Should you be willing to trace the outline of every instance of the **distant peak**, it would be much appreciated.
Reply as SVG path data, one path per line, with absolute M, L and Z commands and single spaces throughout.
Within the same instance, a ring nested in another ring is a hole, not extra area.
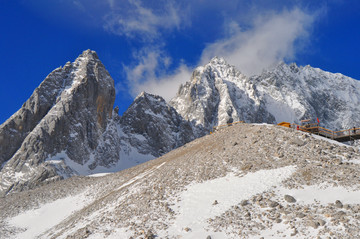
M 144 98 L 145 97 L 147 93 L 144 91 L 142 91 L 139 95 L 138 94 L 134 100 L 135 101 L 139 99 L 140 98 Z
M 281 61 L 276 65 L 275 69 L 279 69 L 280 71 L 280 69 L 293 72 L 294 73 L 298 73 L 300 69 L 297 64 L 293 62 L 294 63 L 286 64 L 285 62 Z
M 219 64 L 226 65 L 227 63 L 223 57 L 220 57 L 216 56 L 212 58 L 210 62 L 212 64 Z
M 95 51 L 88 49 L 84 51 L 83 52 L 80 56 L 81 57 L 91 58 L 95 59 L 99 59 L 97 53 Z
M 148 93 L 144 91 L 142 91 L 135 99 L 135 101 L 143 98 L 148 98 L 152 99 L 151 98 L 155 99 L 162 98 L 159 96 Z

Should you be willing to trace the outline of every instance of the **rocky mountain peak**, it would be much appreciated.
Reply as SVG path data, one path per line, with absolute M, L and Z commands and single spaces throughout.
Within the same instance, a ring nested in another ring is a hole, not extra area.
M 206 130 L 211 131 L 214 126 L 225 124 L 238 121 L 257 122 L 265 121 L 270 123 L 274 122 L 274 117 L 264 111 L 263 107 L 260 103 L 260 100 L 255 93 L 255 86 L 246 76 L 240 73 L 235 67 L 230 65 L 222 58 L 214 57 L 209 64 L 196 68 L 190 80 L 180 87 L 177 96 L 169 102 L 185 119 L 190 121 L 197 125 L 203 125 Z
M 82 57 L 89 58 L 99 60 L 99 58 L 96 52 L 90 49 L 86 49 L 88 50 L 83 51 L 81 55 L 78 57 Z
M 0 163 L 4 163 L 0 175 L 1 180 L 0 187 L 0 192 L 5 193 L 11 190 L 21 190 L 25 188 L 31 188 L 37 185 L 80 173 L 68 167 L 64 162 L 74 162 L 80 166 L 87 164 L 95 165 L 100 156 L 97 149 L 111 119 L 113 105 L 115 98 L 114 82 L 94 51 L 86 50 L 72 63 L 68 63 L 50 73 L 24 104 L 21 109 L 8 120 L 0 126 Z M 21 177 L 14 177 L 14 175 L 21 175 Z
M 209 63 L 213 65 L 228 65 L 228 64 L 224 58 L 222 57 L 220 57 L 216 56 L 212 58 Z
M 143 92 L 142 91 L 135 99 L 128 109 L 123 115 L 120 123 L 123 134 L 122 137 L 123 150 L 124 154 L 131 158 L 136 156 L 138 158 L 133 160 L 141 160 L 141 158 L 148 158 L 150 154 L 153 157 L 157 157 L 196 138 L 192 125 L 181 117 L 174 108 L 169 105 L 162 97 Z

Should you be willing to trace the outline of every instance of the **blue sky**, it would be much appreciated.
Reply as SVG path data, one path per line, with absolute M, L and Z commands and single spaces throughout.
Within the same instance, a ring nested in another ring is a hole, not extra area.
M 41 0 L 1 0 L 0 5 L 0 56 L 1 75 L 0 100 L 1 104 L 0 124 L 20 108 L 36 88 L 51 71 L 69 61 L 73 61 L 83 50 L 90 49 L 95 50 L 115 81 L 117 93 L 115 104 L 120 107 L 120 112 L 125 111 L 134 97 L 143 90 L 160 95 L 167 99 L 175 95 L 179 84 L 189 79 L 191 72 L 196 66 L 204 64 L 215 55 L 222 56 L 242 72 L 248 75 L 259 73 L 263 69 L 275 64 L 280 61 L 295 62 L 299 65 L 309 65 L 333 72 L 339 72 L 356 79 L 360 79 L 360 2 L 356 0 L 301 1 L 275 0 L 229 0 L 225 1 L 211 0 L 175 1 L 147 0 Z

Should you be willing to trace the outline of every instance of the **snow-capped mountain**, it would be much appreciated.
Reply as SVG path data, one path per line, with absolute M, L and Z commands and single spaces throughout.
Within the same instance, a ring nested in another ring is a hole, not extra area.
M 256 91 L 261 97 L 266 106 L 266 110 L 274 116 L 277 122 L 285 121 L 292 122 L 297 122 L 302 119 L 311 118 L 319 118 L 321 125 L 334 130 L 347 129 L 360 126 L 360 110 L 358 106 L 360 102 L 360 82 L 351 78 L 338 73 L 334 74 L 308 65 L 304 67 L 298 67 L 295 63 L 288 65 L 284 63 L 280 63 L 275 69 L 265 71 L 260 75 L 252 77 L 249 79 L 256 87 Z
M 284 121 L 299 123 L 303 119 L 310 118 L 314 119 L 319 118 L 321 125 L 334 130 L 339 129 L 348 129 L 355 126 L 360 126 L 360 111 L 358 107 L 360 100 L 360 82 L 344 75 L 331 73 L 307 66 L 299 67 L 295 64 L 280 63 L 275 68 L 264 71 L 261 75 L 249 77 L 242 74 L 222 58 L 215 57 L 205 66 L 196 68 L 190 80 L 180 87 L 176 97 L 171 100 L 170 104 L 186 119 L 198 125 L 203 125 L 208 132 L 214 126 L 236 121 L 278 123 Z
M 196 68 L 192 75 L 191 80 L 180 86 L 176 97 L 169 102 L 184 118 L 192 122 L 196 125 L 201 125 L 209 132 L 215 126 L 238 121 L 275 123 L 275 119 L 266 109 L 263 101 L 258 95 L 254 85 L 247 77 L 239 72 L 235 67 L 230 65 L 222 58 L 215 57 L 205 66 Z
M 24 104 L 21 109 L 0 126 L 0 194 L 24 190 L 72 176 L 119 171 L 160 156 L 212 131 L 212 127 L 238 121 L 244 121 L 250 123 L 275 123 L 283 121 L 296 122 L 306 118 L 319 118 L 321 125 L 331 129 L 341 129 L 360 126 L 360 112 L 357 106 L 360 101 L 360 83 L 348 77 L 323 71 L 309 66 L 299 67 L 294 64 L 289 65 L 282 63 L 256 76 L 248 77 L 226 62 L 223 58 L 215 57 L 207 65 L 196 68 L 190 80 L 180 87 L 176 96 L 168 103 L 161 97 L 142 92 L 122 116 L 118 116 L 118 110 L 113 108 L 115 96 L 114 82 L 94 51 L 87 50 L 72 63 L 68 63 L 50 73 Z
M 65 66 L 57 69 L 50 73 L 18 112 L 0 126 L 0 195 L 32 188 L 51 182 L 77 175 L 87 175 L 96 173 L 113 172 L 119 171 L 158 157 L 204 134 L 201 126 L 194 126 L 183 118 L 159 96 L 143 93 L 139 95 L 125 113 L 120 117 L 117 109 L 113 109 L 115 94 L 114 82 L 94 51 L 87 50 L 72 63 L 68 62 Z
M 162 97 L 143 92 L 136 97 L 134 101 L 122 116 L 119 123 L 120 131 L 121 149 L 122 155 L 121 160 L 127 162 L 131 166 L 160 156 L 184 144 L 193 140 L 199 136 L 195 133 L 202 130 L 182 118 Z
M 109 151 L 115 154 L 120 154 L 119 139 L 115 138 L 106 134 L 106 129 L 112 125 L 108 123 L 112 119 L 113 105 L 115 98 L 114 82 L 94 51 L 87 50 L 72 63 L 68 63 L 50 73 L 24 104 L 20 110 L 0 126 L 0 154 L 2 165 L 0 175 L 0 193 L 4 193 L 26 189 L 73 175 L 78 173 L 77 169 L 83 165 L 88 165 L 89 170 L 105 164 L 110 160 L 107 156 Z

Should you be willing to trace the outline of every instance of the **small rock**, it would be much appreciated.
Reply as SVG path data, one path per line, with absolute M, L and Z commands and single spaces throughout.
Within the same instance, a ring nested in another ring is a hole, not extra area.
M 151 230 L 148 230 L 148 231 L 145 236 L 145 239 L 155 239 L 155 235 L 153 234 Z
M 249 204 L 248 200 L 242 200 L 240 204 L 241 206 L 245 206 Z
M 212 205 L 217 205 L 218 203 L 218 201 L 216 199 Z
M 341 217 L 346 216 L 346 212 L 342 211 L 340 211 L 336 213 L 336 216 Z
M 232 145 L 235 146 L 239 144 L 236 142 Z
M 306 215 L 303 213 L 301 212 L 296 215 L 298 218 L 304 218 Z
M 213 238 L 209 235 L 205 238 L 207 239 L 211 239 Z
M 192 230 L 188 227 L 187 227 L 183 229 L 187 232 L 191 231 Z
M 290 236 L 295 236 L 298 232 L 296 228 L 295 227 L 293 233 L 290 234 Z
M 271 201 L 269 204 L 270 207 L 274 208 L 278 206 L 279 204 L 279 203 L 275 201 Z
M 326 221 L 321 219 L 320 219 L 317 221 L 320 226 L 324 226 L 326 223 Z
M 312 228 L 317 229 L 319 225 L 319 223 L 317 221 L 309 220 L 307 224 L 309 226 L 314 227 Z
M 341 201 L 340 200 L 336 200 L 335 202 L 335 206 L 338 208 L 343 208 L 343 205 Z
M 285 195 L 284 197 L 285 201 L 289 202 L 290 203 L 295 203 L 296 201 L 297 200 L 293 197 L 289 195 Z
M 119 111 L 119 106 L 117 106 L 114 108 L 114 112 L 118 115 Z
M 291 144 L 298 146 L 302 146 L 306 143 L 305 142 L 298 138 L 295 138 L 291 140 L 290 143 Z
M 256 197 L 256 201 L 258 201 L 258 202 L 263 200 L 263 199 L 262 195 L 260 195 Z

